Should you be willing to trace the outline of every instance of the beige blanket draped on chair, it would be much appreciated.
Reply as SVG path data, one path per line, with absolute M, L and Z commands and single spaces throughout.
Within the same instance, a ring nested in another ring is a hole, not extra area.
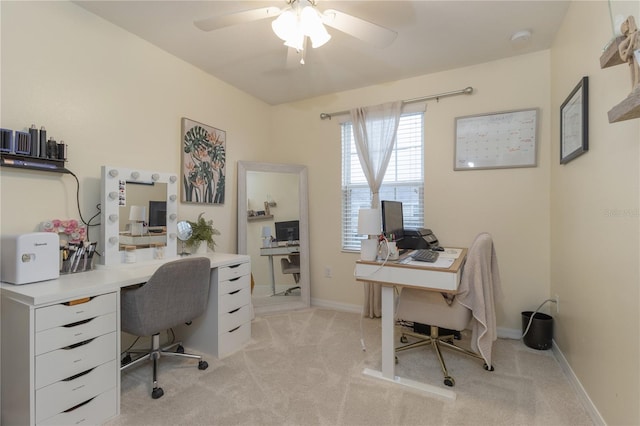
M 463 271 L 456 301 L 471 310 L 473 317 L 471 323 L 472 336 L 471 343 L 472 350 L 480 353 L 488 366 L 492 366 L 492 343 L 497 339 L 495 306 L 495 302 L 502 299 L 502 292 L 496 254 L 491 235 L 487 233 L 481 233 L 475 239 L 469 251 Z

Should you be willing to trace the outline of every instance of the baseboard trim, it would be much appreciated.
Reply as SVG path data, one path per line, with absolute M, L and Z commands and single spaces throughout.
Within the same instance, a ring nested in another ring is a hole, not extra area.
M 552 350 L 554 355 L 565 375 L 568 379 L 570 384 L 578 396 L 579 399 L 588 413 L 595 425 L 602 426 L 606 426 L 606 423 L 586 391 L 573 371 L 564 355 L 554 340 L 553 341 Z

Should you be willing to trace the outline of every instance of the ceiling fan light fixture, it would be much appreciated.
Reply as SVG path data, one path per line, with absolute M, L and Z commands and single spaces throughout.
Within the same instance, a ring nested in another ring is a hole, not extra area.
M 297 20 L 297 16 L 290 10 L 286 10 L 277 17 L 272 23 L 272 29 L 277 36 L 285 42 L 293 38 L 298 26 Z
M 330 41 L 331 37 L 322 23 L 322 19 L 317 10 L 311 6 L 306 6 L 300 10 L 299 8 L 294 11 L 290 9 L 284 11 L 272 23 L 272 29 L 277 36 L 284 41 L 286 46 L 294 48 L 299 51 L 304 49 L 304 37 L 307 36 L 311 39 L 313 49 L 319 47 Z
M 305 35 L 311 39 L 313 48 L 320 47 L 330 40 L 331 37 L 322 23 L 322 19 L 317 10 L 311 6 L 307 6 L 302 9 L 300 16 L 300 23 Z

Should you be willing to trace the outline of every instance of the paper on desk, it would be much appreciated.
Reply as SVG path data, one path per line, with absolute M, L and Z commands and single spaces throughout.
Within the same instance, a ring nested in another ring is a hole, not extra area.
M 460 255 L 462 253 L 462 249 L 452 248 L 444 248 L 444 251 L 440 252 L 439 253 L 439 259 L 457 259 Z
M 441 254 L 435 262 L 425 262 L 412 260 L 407 264 L 413 265 L 434 268 L 443 268 L 445 269 L 451 267 L 455 260 L 455 258 L 443 258 Z

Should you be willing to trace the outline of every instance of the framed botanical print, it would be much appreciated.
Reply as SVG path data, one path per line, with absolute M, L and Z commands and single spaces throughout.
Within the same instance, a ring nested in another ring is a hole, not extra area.
M 206 204 L 224 204 L 225 194 L 226 160 L 226 132 L 222 130 L 182 117 L 181 127 L 182 169 L 182 202 Z

